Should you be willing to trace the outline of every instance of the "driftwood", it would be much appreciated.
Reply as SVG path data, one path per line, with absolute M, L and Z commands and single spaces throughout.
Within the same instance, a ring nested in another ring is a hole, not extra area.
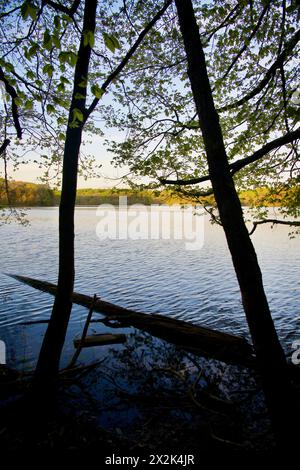
M 80 344 L 82 348 L 97 346 L 107 345 L 112 344 L 117 344 L 126 342 L 126 335 L 124 334 L 93 334 L 95 335 L 90 335 L 85 337 L 83 340 L 79 339 L 75 339 L 73 342 L 75 346 L 73 347 L 78 348 Z
M 247 367 L 255 367 L 255 361 L 252 348 L 244 338 L 230 334 L 191 324 L 187 322 L 158 314 L 147 314 L 135 311 L 101 300 L 97 300 L 94 305 L 94 311 L 100 313 L 107 318 L 103 321 L 106 325 L 114 327 L 133 327 L 149 333 L 153 336 L 163 339 L 179 347 L 189 351 L 196 355 L 219 360 L 229 364 L 241 365 Z M 14 275 L 9 275 L 19 281 L 39 290 L 55 295 L 56 291 L 56 285 L 48 282 L 22 276 Z M 89 296 L 73 292 L 72 302 L 89 308 L 93 299 Z M 117 325 L 111 322 L 117 322 Z

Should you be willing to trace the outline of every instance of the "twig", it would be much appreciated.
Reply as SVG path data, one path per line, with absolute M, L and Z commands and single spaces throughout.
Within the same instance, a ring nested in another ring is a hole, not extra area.
M 288 221 L 273 219 L 263 219 L 265 220 L 258 221 L 254 221 L 253 223 L 253 227 L 249 233 L 249 235 L 252 235 L 256 229 L 258 225 L 264 224 L 266 223 L 270 223 L 274 225 L 277 224 L 293 226 L 300 226 L 300 221 Z

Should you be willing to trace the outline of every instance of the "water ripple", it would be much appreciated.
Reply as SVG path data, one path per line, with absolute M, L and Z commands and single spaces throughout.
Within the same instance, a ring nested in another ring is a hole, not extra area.
M 197 251 L 187 251 L 182 240 L 99 240 L 96 235 L 96 220 L 95 209 L 81 209 L 76 212 L 76 290 L 89 295 L 97 294 L 104 299 L 126 307 L 152 313 L 160 313 L 217 329 L 247 336 L 248 330 L 243 311 L 238 287 L 222 229 L 206 221 L 204 247 Z M 265 288 L 276 325 L 281 338 L 288 347 L 299 334 L 300 319 L 299 302 L 300 293 L 298 275 L 300 257 L 299 240 L 288 240 L 288 228 L 280 227 L 272 230 L 266 226 L 262 226 L 255 232 L 253 239 L 262 269 Z M 1 271 L 26 275 L 55 282 L 57 277 L 57 209 L 32 209 L 30 213 L 31 227 L 1 226 L 1 245 L 0 249 Z M 7 341 L 10 361 L 15 363 L 26 362 L 29 356 L 34 360 L 46 326 L 22 327 L 20 323 L 34 319 L 44 319 L 50 316 L 53 299 L 47 294 L 38 292 L 0 273 L 1 290 L 0 295 L 0 338 Z M 72 339 L 75 334 L 79 334 L 87 311 L 79 306 L 74 306 L 68 338 Z

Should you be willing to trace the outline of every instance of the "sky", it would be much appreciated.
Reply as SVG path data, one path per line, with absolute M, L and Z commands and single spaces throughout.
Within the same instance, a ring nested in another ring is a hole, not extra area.
M 127 172 L 127 168 L 115 168 L 111 163 L 112 155 L 106 149 L 104 145 L 104 137 L 94 136 L 92 144 L 86 144 L 84 148 L 84 153 L 93 155 L 96 159 L 96 163 L 103 165 L 98 171 L 102 176 L 95 178 L 89 178 L 86 180 L 80 175 L 78 179 L 78 188 L 105 188 L 112 187 L 120 183 L 119 178 Z M 15 180 L 37 183 L 41 182 L 39 178 L 41 178 L 43 174 L 43 170 L 38 168 L 38 164 L 32 163 L 28 163 L 20 166 L 18 170 L 12 172 L 10 168 L 10 177 Z M 36 159 L 36 156 L 32 157 Z
M 102 165 L 101 169 L 96 169 L 97 177 L 85 179 L 83 176 L 78 175 L 78 189 L 83 188 L 107 188 L 116 186 L 120 187 L 124 187 L 124 183 L 119 180 L 122 176 L 128 173 L 128 167 L 116 168 L 111 162 L 113 157 L 112 153 L 108 152 L 104 142 L 109 139 L 119 141 L 123 140 L 123 133 L 119 131 L 105 128 L 102 125 L 103 136 L 95 135 L 87 135 L 86 139 L 88 142 L 81 146 L 82 152 L 86 155 L 94 156 L 96 165 Z M 22 164 L 15 170 L 12 165 L 8 164 L 8 176 L 13 180 L 36 183 L 41 183 L 41 178 L 44 174 L 44 170 L 40 168 L 38 163 L 34 163 L 29 160 L 35 160 L 40 161 L 38 148 L 36 152 L 26 152 L 26 160 L 28 160 L 27 164 Z M 105 98 L 105 104 L 111 104 L 113 99 L 109 96 Z M 3 107 L 3 98 L 0 94 L 0 107 Z M 3 166 L 0 169 L 0 176 L 3 177 Z M 25 138 L 20 142 L 26 145 Z M 53 185 L 57 184 L 55 179 Z M 43 153 L 41 149 L 40 154 Z M 50 185 L 52 185 L 50 180 Z

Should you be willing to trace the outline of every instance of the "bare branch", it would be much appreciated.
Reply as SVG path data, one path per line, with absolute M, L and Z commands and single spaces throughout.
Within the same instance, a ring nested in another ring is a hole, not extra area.
M 5 12 L 4 12 L 0 15 L 0 19 L 2 19 L 6 17 L 20 9 L 21 9 L 21 6 L 18 6 L 14 8 L 9 11 Z
M 205 176 L 195 178 L 185 179 L 170 180 L 162 178 L 159 180 L 161 184 L 168 185 L 176 185 L 185 186 L 192 185 L 204 182 L 210 180 L 210 176 L 208 175 L 203 175 Z
M 252 235 L 256 229 L 258 225 L 264 224 L 266 223 L 270 223 L 273 225 L 278 224 L 292 226 L 300 226 L 300 221 L 289 221 L 273 219 L 266 219 L 262 220 L 253 222 L 253 227 L 249 233 L 249 235 Z
M 127 19 L 129 23 L 133 30 L 137 33 L 137 31 L 134 25 L 131 20 L 128 10 L 126 2 L 126 0 L 123 0 L 123 9 Z

